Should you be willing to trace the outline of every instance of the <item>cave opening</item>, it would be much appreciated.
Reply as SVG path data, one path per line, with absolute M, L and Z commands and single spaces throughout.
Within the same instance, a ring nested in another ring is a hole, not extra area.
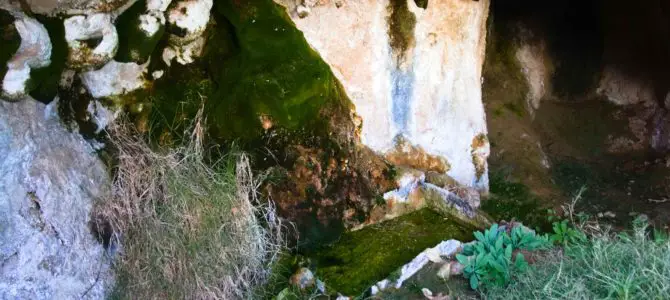
M 489 159 L 492 180 L 491 189 L 494 196 L 502 197 L 511 184 L 523 184 L 543 206 L 556 207 L 568 201 L 582 190 L 578 209 L 590 214 L 609 218 L 622 225 L 638 214 L 644 214 L 657 223 L 667 224 L 670 219 L 670 120 L 670 15 L 670 2 L 657 0 L 637 4 L 621 0 L 557 1 L 493 0 L 490 9 L 486 56 L 483 72 L 483 97 L 492 149 Z

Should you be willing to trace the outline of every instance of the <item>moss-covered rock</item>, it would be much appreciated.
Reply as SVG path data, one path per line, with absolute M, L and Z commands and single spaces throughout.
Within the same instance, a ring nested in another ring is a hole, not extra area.
M 359 295 L 378 281 L 385 278 L 400 266 L 410 261 L 423 250 L 434 246 L 443 240 L 454 239 L 465 241 L 471 238 L 471 234 L 474 228 L 463 224 L 452 218 L 446 218 L 430 210 L 424 209 L 383 223 L 370 226 L 357 231 L 346 233 L 334 244 L 307 255 L 314 259 L 316 276 L 321 279 L 330 287 L 337 291 L 347 295 Z
M 234 143 L 254 156 L 254 168 L 274 170 L 265 190 L 278 205 L 281 215 L 295 221 L 304 247 L 336 239 L 343 230 L 364 222 L 375 203 L 376 196 L 395 187 L 391 179 L 390 165 L 372 151 L 357 144 L 358 128 L 353 121 L 352 105 L 328 66 L 308 44 L 300 31 L 295 28 L 284 8 L 269 0 L 248 2 L 232 1 L 216 1 L 213 10 L 213 19 L 205 33 L 206 43 L 202 58 L 190 65 L 172 64 L 147 92 L 153 106 L 152 132 L 165 142 L 176 137 L 203 104 L 212 143 L 225 146 Z M 153 54 L 150 70 L 165 70 L 162 62 Z

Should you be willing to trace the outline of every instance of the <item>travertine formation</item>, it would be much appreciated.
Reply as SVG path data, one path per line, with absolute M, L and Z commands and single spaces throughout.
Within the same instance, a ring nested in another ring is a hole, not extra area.
M 362 117 L 362 142 L 373 149 L 395 158 L 396 146 L 399 140 L 432 156 L 442 157 L 449 167 L 447 173 L 460 183 L 484 191 L 488 189 L 486 158 L 488 154 L 488 142 L 477 149 L 473 149 L 473 140 L 487 132 L 484 110 L 481 100 L 481 71 L 485 49 L 486 21 L 488 13 L 489 1 L 431 0 L 425 9 L 419 7 L 411 0 L 405 2 L 396 0 L 328 1 L 301 1 L 283 0 L 279 2 L 287 8 L 296 25 L 303 33 L 310 44 L 330 66 L 356 107 L 356 113 Z

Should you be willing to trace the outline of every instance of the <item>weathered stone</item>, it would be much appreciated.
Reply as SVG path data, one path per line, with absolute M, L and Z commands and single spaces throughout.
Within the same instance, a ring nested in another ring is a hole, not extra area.
M 70 68 L 87 70 L 100 67 L 112 59 L 116 53 L 118 46 L 118 37 L 116 29 L 109 14 L 95 14 L 87 16 L 76 16 L 68 18 L 64 22 L 66 39 L 69 49 L 68 59 L 67 63 Z M 99 43 L 95 44 L 99 39 Z
M 210 15 L 210 11 L 213 5 L 213 0 L 182 0 L 177 2 L 167 11 L 167 22 L 172 27 L 173 39 L 180 43 L 186 43 L 194 40 L 203 34 L 209 21 Z
M 109 292 L 114 280 L 104 248 L 94 237 L 89 227 L 91 209 L 94 201 L 105 196 L 109 189 L 109 179 L 104 165 L 97 157 L 93 149 L 76 133 L 72 133 L 63 128 L 55 112 L 55 104 L 45 105 L 32 99 L 26 99 L 17 103 L 0 102 L 0 158 L 0 221 L 0 299 L 102 299 Z
M 199 37 L 185 44 L 171 45 L 165 48 L 162 55 L 163 61 L 170 67 L 172 60 L 176 60 L 179 64 L 184 65 L 194 62 L 196 58 L 200 56 L 204 48 L 205 40 L 203 37 Z
M 471 142 L 475 136 L 487 133 L 484 111 L 481 99 L 481 69 L 484 59 L 486 24 L 489 1 L 431 0 L 426 9 L 417 7 L 414 1 L 393 0 L 389 1 L 364 0 L 341 3 L 334 1 L 315 2 L 309 15 L 298 16 L 296 0 L 276 0 L 288 9 L 294 22 L 310 44 L 330 66 L 356 108 L 356 113 L 362 117 L 362 143 L 383 154 L 393 152 L 396 147 L 396 137 L 401 136 L 411 145 L 422 148 L 427 154 L 444 158 L 450 165 L 448 174 L 462 184 L 482 190 L 488 190 L 488 178 L 485 159 L 473 162 Z
M 210 18 L 210 12 L 213 5 L 212 0 L 182 0 L 171 6 L 167 13 L 168 31 L 171 33 L 169 39 L 169 45 L 163 50 L 162 59 L 170 67 L 172 59 L 176 59 L 178 63 L 185 65 L 194 62 L 196 58 L 200 56 L 203 50 L 205 44 L 204 33 Z M 161 6 L 156 3 L 151 6 Z
M 289 280 L 290 284 L 302 290 L 314 287 L 316 282 L 316 280 L 312 272 L 308 269 L 303 267 L 299 269 L 296 273 L 291 276 Z
M 447 257 L 452 256 L 461 251 L 461 242 L 456 240 L 450 240 L 446 241 L 443 241 L 434 247 L 426 249 L 418 255 L 410 262 L 404 265 L 400 269 L 400 274 L 398 278 L 394 280 L 385 279 L 374 285 L 371 289 L 372 294 L 374 295 L 387 288 L 392 287 L 397 288 L 395 289 L 401 288 L 404 282 L 415 274 L 425 266 L 431 262 L 431 258 L 438 257 Z
M 79 74 L 81 81 L 94 98 L 108 97 L 121 95 L 141 88 L 145 86 L 146 82 L 144 78 L 144 74 L 146 70 L 147 65 L 139 65 L 135 63 L 123 63 L 111 61 L 98 70 L 90 71 Z
M 52 45 L 46 28 L 36 20 L 24 15 L 14 21 L 15 27 L 21 38 L 21 43 L 19 48 L 7 64 L 7 72 L 4 77 L 2 84 L 2 95 L 5 99 L 14 100 L 22 99 L 28 92 L 27 84 L 30 77 L 30 73 L 32 69 L 40 68 L 48 66 L 51 62 L 51 55 Z

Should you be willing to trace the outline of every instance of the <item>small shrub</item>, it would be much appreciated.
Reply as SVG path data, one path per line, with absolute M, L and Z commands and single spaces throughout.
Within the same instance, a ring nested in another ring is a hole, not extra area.
M 575 243 L 582 242 L 586 240 L 586 235 L 582 232 L 572 227 L 568 224 L 569 220 L 568 219 L 558 222 L 553 222 L 552 225 L 553 232 L 550 237 L 551 241 L 557 244 L 561 245 L 565 245 L 569 243 Z
M 500 230 L 499 225 L 495 224 L 483 233 L 478 231 L 474 234 L 476 241 L 465 246 L 462 253 L 457 255 L 457 260 L 464 265 L 463 275 L 468 279 L 471 289 L 484 289 L 491 285 L 504 286 L 509 283 L 514 274 L 524 272 L 528 265 L 522 253 L 515 250 L 534 250 L 543 249 L 549 246 L 548 236 L 538 236 L 532 231 L 521 226 L 514 226 L 508 235 L 506 231 Z

